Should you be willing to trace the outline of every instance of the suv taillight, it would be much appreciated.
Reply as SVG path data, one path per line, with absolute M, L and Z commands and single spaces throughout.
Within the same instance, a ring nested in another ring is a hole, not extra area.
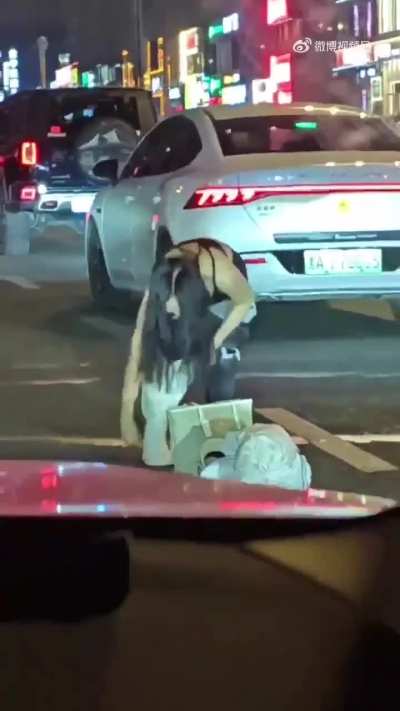
M 24 141 L 21 145 L 21 165 L 28 167 L 33 167 L 37 165 L 38 161 L 38 144 L 34 141 Z
M 20 200 L 24 202 L 33 202 L 37 199 L 38 195 L 37 187 L 34 185 L 32 185 L 28 186 L 23 186 L 20 192 Z

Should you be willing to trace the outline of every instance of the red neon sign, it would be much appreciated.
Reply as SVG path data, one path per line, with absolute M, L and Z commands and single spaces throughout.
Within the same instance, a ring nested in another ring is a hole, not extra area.
M 267 0 L 267 24 L 270 25 L 283 20 L 288 19 L 288 15 L 287 0 Z

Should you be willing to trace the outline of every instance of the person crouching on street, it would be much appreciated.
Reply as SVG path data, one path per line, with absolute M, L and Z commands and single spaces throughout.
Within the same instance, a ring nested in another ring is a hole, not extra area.
M 222 355 L 229 348 L 237 349 L 242 335 L 246 333 L 246 324 L 255 316 L 255 298 L 248 281 L 246 266 L 241 257 L 225 245 L 206 238 L 183 243 L 167 252 L 154 266 L 149 287 L 144 296 L 138 314 L 123 386 L 121 414 L 121 435 L 127 445 L 142 447 L 142 459 L 149 466 L 170 466 L 173 460 L 168 441 L 168 410 L 181 404 L 190 386 L 199 378 L 204 383 L 208 402 L 234 398 L 235 369 L 222 368 Z

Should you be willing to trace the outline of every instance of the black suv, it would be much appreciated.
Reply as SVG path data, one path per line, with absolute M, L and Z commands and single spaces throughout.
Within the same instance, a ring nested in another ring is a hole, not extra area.
M 97 89 L 62 89 L 25 91 L 5 100 L 0 106 L 0 166 L 3 176 L 0 186 L 0 254 L 27 254 L 30 250 L 32 238 L 43 231 L 49 223 L 72 226 L 79 233 L 83 231 L 85 217 L 98 190 L 108 184 L 94 175 L 93 168 L 99 161 L 116 158 L 122 166 L 126 163 L 141 136 L 151 128 L 157 120 L 154 106 L 149 93 L 139 89 L 101 88 Z

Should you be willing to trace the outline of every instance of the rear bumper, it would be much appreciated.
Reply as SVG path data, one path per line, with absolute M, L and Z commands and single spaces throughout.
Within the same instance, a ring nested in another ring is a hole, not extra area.
M 348 286 L 341 288 L 338 286 L 330 285 L 330 287 L 320 288 L 315 284 L 309 285 L 309 289 L 304 285 L 298 285 L 296 289 L 284 284 L 274 285 L 273 290 L 262 293 L 257 293 L 256 297 L 258 301 L 276 302 L 281 301 L 289 302 L 300 301 L 343 300 L 366 298 L 385 299 L 393 298 L 400 299 L 400 274 L 398 278 L 399 284 L 395 285 L 382 284 L 376 288 L 376 285 Z
M 247 263 L 248 274 L 250 283 L 259 301 L 306 301 L 330 299 L 375 298 L 381 298 L 400 297 L 400 268 L 394 269 L 377 274 L 357 274 L 312 276 L 298 273 L 291 273 L 282 266 L 272 253 L 242 254 L 245 261 L 257 259 L 257 264 Z M 400 261 L 400 243 L 398 247 Z M 263 264 L 262 258 L 266 260 Z
M 45 215 L 49 216 L 54 215 L 73 215 L 83 216 L 87 214 L 90 210 L 97 193 L 93 191 L 81 192 L 74 192 L 60 191 L 58 192 L 49 192 L 41 196 L 37 204 L 36 210 L 37 214 Z
M 59 192 L 49 192 L 39 198 L 39 200 L 33 211 L 34 219 L 34 227 L 39 230 L 49 225 L 71 226 L 79 232 L 84 232 L 85 220 L 87 214 L 90 210 L 97 193 L 95 192 Z

